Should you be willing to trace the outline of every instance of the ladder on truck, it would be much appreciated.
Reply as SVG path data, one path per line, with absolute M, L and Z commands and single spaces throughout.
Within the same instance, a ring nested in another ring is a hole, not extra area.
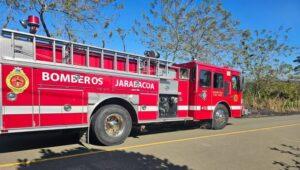
M 25 55 L 30 57 L 28 58 L 34 62 L 40 61 L 37 58 L 37 54 L 36 50 L 38 44 L 46 44 L 52 47 L 52 63 L 57 64 L 66 64 L 67 62 L 58 63 L 56 59 L 56 54 L 57 49 L 61 49 L 62 53 L 62 59 L 69 59 L 68 65 L 74 66 L 74 50 L 80 50 L 85 52 L 86 61 L 84 67 L 90 68 L 90 54 L 92 53 L 100 55 L 100 64 L 99 69 L 106 69 L 104 65 L 104 58 L 107 56 L 111 56 L 113 59 L 113 70 L 118 71 L 117 65 L 118 59 L 125 59 L 125 72 L 130 72 L 129 67 L 130 61 L 136 62 L 136 70 L 137 70 L 135 74 L 161 78 L 166 79 L 172 79 L 169 73 L 170 67 L 175 68 L 170 61 L 157 58 L 140 55 L 133 54 L 104 48 L 100 48 L 95 46 L 69 41 L 54 38 L 32 34 L 22 32 L 8 29 L 2 29 L 2 37 L 5 38 L 10 39 L 10 47 L 12 48 L 10 56 L 13 59 L 17 59 L 16 54 L 21 53 Z M 31 43 L 32 49 L 26 51 L 18 46 L 18 42 L 22 42 Z M 151 66 L 154 66 L 155 69 L 154 74 L 150 74 Z

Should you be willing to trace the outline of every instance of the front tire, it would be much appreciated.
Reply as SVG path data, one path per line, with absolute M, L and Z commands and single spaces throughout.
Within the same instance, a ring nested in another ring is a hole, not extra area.
M 91 128 L 92 132 L 98 141 L 103 145 L 109 146 L 123 143 L 125 140 L 129 135 L 131 131 L 132 125 L 132 121 L 131 117 L 129 113 L 126 109 L 121 106 L 117 105 L 106 105 L 98 110 L 92 117 L 91 124 Z
M 227 125 L 229 117 L 229 112 L 227 108 L 225 107 L 227 106 L 225 106 L 221 104 L 222 105 L 219 105 L 215 108 L 212 121 L 212 129 L 217 130 L 222 129 Z

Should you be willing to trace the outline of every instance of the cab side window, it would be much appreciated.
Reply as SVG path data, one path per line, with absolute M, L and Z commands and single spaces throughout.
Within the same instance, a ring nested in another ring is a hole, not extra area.
M 232 89 L 237 90 L 237 92 L 240 88 L 240 82 L 239 84 L 240 81 L 238 76 L 232 76 Z
M 214 77 L 214 82 L 213 85 L 214 83 L 214 88 L 223 88 L 224 87 L 224 83 L 223 74 L 218 73 L 214 73 L 213 79 Z
M 184 68 L 181 68 L 180 71 L 180 78 L 183 79 L 189 79 L 189 70 Z
M 200 74 L 199 81 L 199 85 L 203 87 L 210 87 L 211 85 L 211 73 L 210 71 L 202 70 L 201 69 L 199 76 Z

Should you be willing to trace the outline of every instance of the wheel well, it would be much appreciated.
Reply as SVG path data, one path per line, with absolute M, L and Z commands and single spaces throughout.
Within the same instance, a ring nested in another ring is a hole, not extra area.
M 229 105 L 225 102 L 220 102 L 218 105 L 222 104 L 223 105 L 228 109 L 229 113 L 229 117 L 231 117 L 231 110 Z
M 123 99 L 119 98 L 110 98 L 108 99 L 107 99 L 103 101 L 99 104 L 97 105 L 93 111 L 91 116 L 97 112 L 97 110 L 98 110 L 102 107 L 106 105 L 113 104 L 119 105 L 125 108 L 129 113 L 131 117 L 133 123 L 136 124 L 138 122 L 137 119 L 137 114 L 135 110 L 131 104 L 127 101 Z

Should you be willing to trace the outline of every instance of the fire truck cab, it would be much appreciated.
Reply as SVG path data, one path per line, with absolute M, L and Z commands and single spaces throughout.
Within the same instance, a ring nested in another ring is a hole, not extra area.
M 189 85 L 189 116 L 199 120 L 204 120 L 217 119 L 218 116 L 224 116 L 217 110 L 227 110 L 228 117 L 240 117 L 242 109 L 242 92 L 242 84 L 240 72 L 231 68 L 227 67 L 219 67 L 195 61 L 190 62 L 185 64 L 178 64 L 182 68 L 186 68 L 190 70 Z M 222 127 L 212 127 L 215 128 L 224 128 Z
M 3 29 L 0 38 L 0 83 L 1 87 L 0 98 L 0 134 L 24 132 L 69 129 L 85 129 L 89 137 L 93 136 L 101 143 L 105 145 L 113 145 L 121 143 L 128 137 L 133 126 L 155 123 L 182 121 L 198 121 L 209 120 L 213 129 L 221 129 L 225 127 L 229 117 L 241 117 L 242 108 L 241 75 L 238 71 L 228 67 L 219 67 L 199 62 L 194 60 L 187 63 L 175 64 L 171 62 L 154 57 L 151 52 L 144 55 L 138 55 L 62 40 L 7 29 Z

